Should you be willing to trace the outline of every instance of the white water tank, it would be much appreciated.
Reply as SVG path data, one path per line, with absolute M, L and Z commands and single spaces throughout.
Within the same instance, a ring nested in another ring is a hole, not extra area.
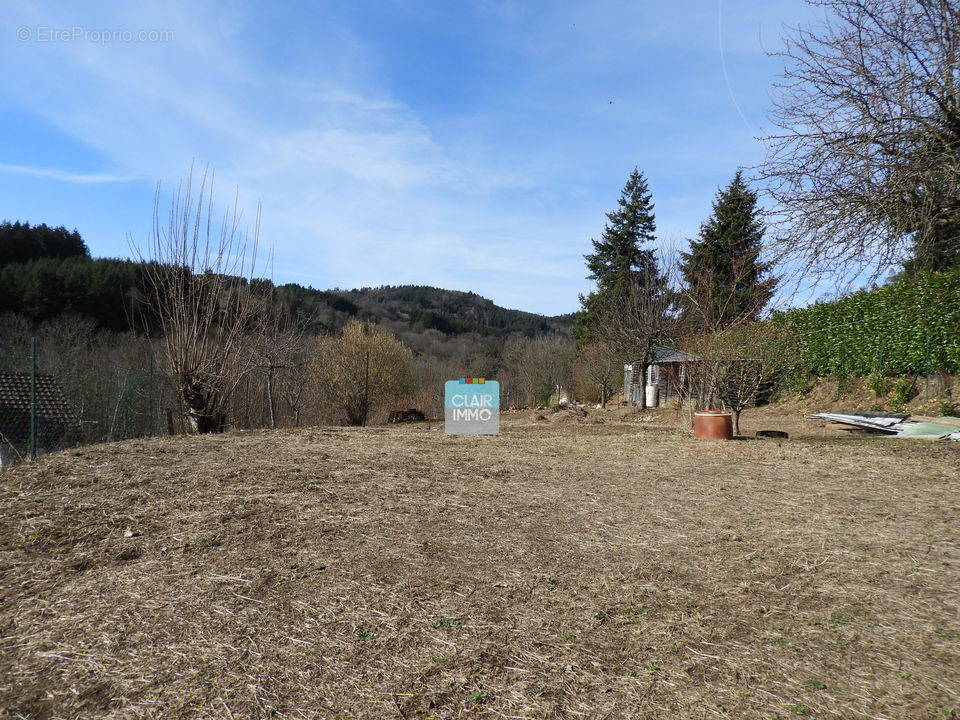
M 657 407 L 659 404 L 659 387 L 656 385 L 646 385 L 645 390 L 645 403 L 646 407 Z

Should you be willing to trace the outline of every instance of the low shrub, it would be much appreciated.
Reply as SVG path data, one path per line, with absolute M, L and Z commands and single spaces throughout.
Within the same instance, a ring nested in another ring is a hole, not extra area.
M 939 413 L 943 416 L 951 416 L 956 417 L 960 416 L 960 403 L 946 400 L 940 402 L 939 407 Z
M 892 385 L 893 400 L 897 405 L 902 407 L 911 400 L 918 394 L 916 377 L 900 377 Z
M 879 399 L 884 397 L 890 393 L 891 387 L 891 380 L 883 374 L 876 371 L 867 376 L 867 385 Z

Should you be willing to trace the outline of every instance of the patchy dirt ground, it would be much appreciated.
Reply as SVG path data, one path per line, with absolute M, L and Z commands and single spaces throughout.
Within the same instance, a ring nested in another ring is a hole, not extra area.
M 0 476 L 0 716 L 33 718 L 335 718 L 347 720 L 395 718 L 741 718 L 946 719 L 960 712 L 960 446 L 825 435 L 771 441 L 697 442 L 662 417 L 623 423 L 615 413 L 592 413 L 585 423 L 506 418 L 500 437 L 448 438 L 430 424 L 364 429 L 317 429 L 124 442 L 53 455 Z M 755 414 L 748 430 L 777 420 Z
M 520 426 L 534 424 L 579 424 L 584 425 L 613 424 L 613 432 L 624 432 L 617 425 L 624 423 L 639 426 L 637 430 L 673 430 L 689 432 L 692 422 L 689 408 L 666 407 L 647 409 L 622 407 L 611 404 L 604 410 L 571 408 L 565 410 L 554 407 L 544 410 L 527 410 L 503 414 L 509 424 Z M 808 418 L 811 413 L 842 409 L 867 409 L 864 405 L 853 400 L 841 401 L 824 408 L 814 404 L 812 409 L 797 408 L 795 403 L 744 410 L 741 419 L 741 436 L 753 438 L 758 430 L 778 430 L 786 432 L 794 439 L 813 441 L 867 436 L 867 432 L 826 421 Z M 872 435 L 873 439 L 880 439 L 884 436 Z

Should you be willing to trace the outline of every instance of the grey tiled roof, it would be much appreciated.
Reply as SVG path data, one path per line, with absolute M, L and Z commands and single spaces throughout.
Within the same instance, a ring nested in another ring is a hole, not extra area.
M 691 362 L 699 360 L 698 357 L 667 346 L 657 346 L 653 349 L 651 362 L 656 363 Z
M 25 442 L 29 437 L 30 399 L 30 375 L 23 373 L 0 373 L 0 435 L 9 442 Z M 61 389 L 53 376 L 47 375 L 36 375 L 36 395 L 38 430 L 44 434 L 62 432 L 67 426 L 76 422 L 76 416 L 64 397 Z
M 670 347 L 662 346 L 654 347 L 653 358 L 653 362 L 690 362 L 698 360 L 698 357 Z

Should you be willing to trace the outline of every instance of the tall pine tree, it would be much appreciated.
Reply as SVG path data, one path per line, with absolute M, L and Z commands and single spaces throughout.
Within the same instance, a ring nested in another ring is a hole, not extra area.
M 756 192 L 748 188 L 739 169 L 727 187 L 718 191 L 710 218 L 700 226 L 699 239 L 691 240 L 689 252 L 681 252 L 680 268 L 687 291 L 685 314 L 692 323 L 715 329 L 743 319 L 755 319 L 768 303 L 778 283 L 778 279 L 770 276 L 771 263 L 760 262 L 762 240 L 765 229 L 760 217 Z
M 590 279 L 596 281 L 597 289 L 586 296 L 579 296 L 582 307 L 576 318 L 573 334 L 580 348 L 591 340 L 602 313 L 614 298 L 627 292 L 636 283 L 662 283 L 654 250 L 647 246 L 655 242 L 656 227 L 651 193 L 646 179 L 638 169 L 634 168 L 621 192 L 617 209 L 607 214 L 608 221 L 599 240 L 592 239 L 593 252 L 585 256 Z

